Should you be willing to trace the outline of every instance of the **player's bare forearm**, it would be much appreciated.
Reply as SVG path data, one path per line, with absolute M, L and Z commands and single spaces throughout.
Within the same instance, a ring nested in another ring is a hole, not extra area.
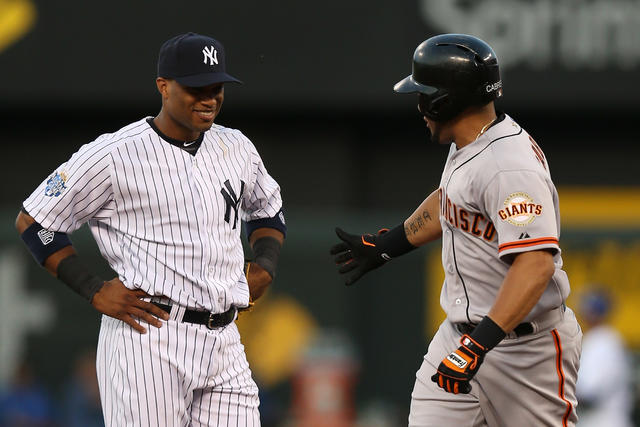
M 510 332 L 521 322 L 536 304 L 542 295 L 555 270 L 552 254 L 545 250 L 535 250 L 517 255 L 510 268 L 497 295 L 495 303 L 489 313 L 489 317 L 506 332 Z
M 48 257 L 46 259 L 43 266 L 52 276 L 57 277 L 57 269 L 60 261 L 76 253 L 72 246 L 67 246 L 55 252 Z M 19 234 L 21 234 L 31 225 L 35 222 L 34 218 L 20 210 L 15 222 L 15 226 Z
M 29 215 L 25 213 L 21 210 L 22 211 L 19 211 L 18 215 L 15 221 L 15 226 L 19 234 L 22 234 L 29 226 L 35 222 L 35 220 Z
M 249 241 L 252 248 L 257 240 L 263 237 L 272 237 L 279 241 L 280 244 L 282 245 L 284 241 L 284 234 L 280 231 L 273 228 L 265 227 L 261 227 L 263 228 L 258 228 L 253 231 L 250 236 Z
M 405 233 L 409 242 L 414 246 L 418 247 L 441 237 L 442 233 L 441 225 L 439 219 L 439 198 L 437 190 L 430 194 L 404 223 Z

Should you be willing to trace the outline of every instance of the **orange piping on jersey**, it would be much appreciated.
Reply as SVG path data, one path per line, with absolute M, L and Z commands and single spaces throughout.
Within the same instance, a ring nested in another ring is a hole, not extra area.
M 573 408 L 571 402 L 565 399 L 564 394 L 564 379 L 565 379 L 562 366 L 562 352 L 561 341 L 558 333 L 556 329 L 551 330 L 556 350 L 556 367 L 559 380 L 559 384 L 558 393 L 559 397 L 567 404 L 567 409 L 562 419 L 562 426 L 565 427 L 568 425 L 568 420 L 570 415 Z
M 509 249 L 527 247 L 546 244 L 559 244 L 558 239 L 554 237 L 542 237 L 544 238 L 531 239 L 523 240 L 512 242 L 505 243 L 499 246 L 499 252 Z

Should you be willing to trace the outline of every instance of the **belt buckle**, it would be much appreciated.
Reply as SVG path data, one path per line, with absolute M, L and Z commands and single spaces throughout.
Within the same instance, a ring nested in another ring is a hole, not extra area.
M 209 313 L 209 317 L 206 324 L 207 328 L 211 330 L 216 329 L 216 328 L 214 325 L 214 313 L 210 312 L 212 313 Z

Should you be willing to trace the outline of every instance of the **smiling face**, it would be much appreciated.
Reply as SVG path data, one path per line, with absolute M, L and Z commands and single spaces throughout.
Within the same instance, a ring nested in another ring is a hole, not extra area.
M 200 134 L 211 127 L 222 106 L 224 99 L 224 90 L 223 83 L 218 83 L 202 87 L 190 87 L 184 86 L 171 79 L 158 78 L 156 82 L 158 89 L 162 96 L 162 110 L 159 116 L 161 123 L 159 127 L 164 133 L 171 137 L 179 140 L 188 141 L 197 139 Z

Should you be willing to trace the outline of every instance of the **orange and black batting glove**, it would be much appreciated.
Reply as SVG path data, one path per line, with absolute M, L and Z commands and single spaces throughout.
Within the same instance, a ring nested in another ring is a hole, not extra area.
M 461 339 L 461 346 L 444 358 L 437 369 L 437 372 L 430 378 L 440 387 L 446 391 L 454 394 L 463 393 L 469 393 L 471 389 L 470 381 L 474 376 L 483 360 L 487 350 L 471 339 L 470 336 L 465 334 Z
M 478 370 L 487 352 L 497 345 L 506 335 L 504 331 L 486 315 L 481 322 L 477 325 L 471 335 L 464 334 L 460 340 L 460 347 L 445 357 L 438 367 L 436 372 L 430 379 L 444 390 L 455 394 L 462 393 L 466 394 L 470 392 L 472 388 L 470 382 Z
M 334 230 L 341 242 L 332 246 L 329 253 L 334 256 L 334 261 L 339 267 L 338 272 L 345 276 L 345 283 L 348 287 L 369 271 L 379 267 L 391 259 L 415 249 L 408 241 L 405 233 L 403 223 L 391 229 L 381 229 L 376 235 L 370 234 L 357 235 L 348 233 L 338 227 Z

